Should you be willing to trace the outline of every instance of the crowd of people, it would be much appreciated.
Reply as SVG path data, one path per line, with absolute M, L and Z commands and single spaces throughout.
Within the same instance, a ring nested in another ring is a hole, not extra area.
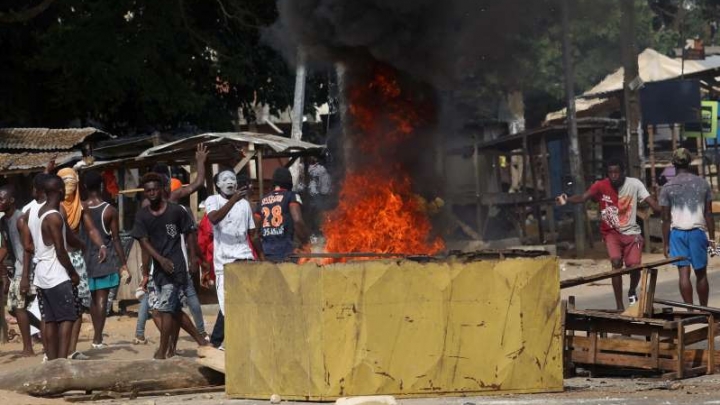
M 130 234 L 142 248 L 141 279 L 136 295 L 140 302 L 134 344 L 146 344 L 145 323 L 151 318 L 160 332 L 159 344 L 154 357 L 160 359 L 175 356 L 180 329 L 186 331 L 199 346 L 212 345 L 223 350 L 225 301 L 224 270 L 229 263 L 267 260 L 275 262 L 290 261 L 296 239 L 302 247 L 310 241 L 310 231 L 303 218 L 301 197 L 293 191 L 293 181 L 289 169 L 281 167 L 274 171 L 272 188 L 254 207 L 249 198 L 253 186 L 246 175 L 238 175 L 231 169 L 222 169 L 213 179 L 217 192 L 204 201 L 205 214 L 197 224 L 191 210 L 179 203 L 204 185 L 207 149 L 201 144 L 196 151 L 197 179 L 184 187 L 179 180 L 170 177 L 167 167 L 159 166 L 144 175 L 140 182 L 143 198 Z M 108 202 L 103 200 L 103 177 L 91 169 L 81 175 L 69 167 L 56 171 L 52 162 L 44 172 L 33 179 L 33 200 L 21 209 L 16 206 L 15 191 L 11 186 L 0 187 L 0 262 L 11 257 L 12 263 L 2 275 L 9 311 L 16 319 L 23 340 L 23 355 L 34 356 L 31 327 L 39 329 L 46 360 L 59 358 L 88 359 L 87 355 L 76 350 L 83 313 L 90 313 L 94 330 L 92 349 L 107 348 L 103 335 L 110 295 L 121 283 L 130 284 L 131 276 L 120 239 L 118 211 Z M 214 284 L 219 304 L 218 317 L 211 335 L 206 332 L 201 306 L 191 278 L 200 270 L 201 285 L 208 288 Z M 35 316 L 29 309 L 35 300 L 39 304 L 40 316 Z M 193 319 L 183 311 L 187 307 Z
M 676 174 L 661 187 L 658 200 L 652 196 L 640 180 L 626 175 L 624 162 L 620 159 L 611 159 L 606 163 L 607 177 L 594 183 L 584 194 L 568 196 L 564 194 L 556 198 L 559 205 L 570 203 L 580 204 L 590 200 L 598 202 L 601 219 L 601 233 L 613 269 L 631 268 L 641 264 L 644 239 L 641 234 L 641 229 L 637 222 L 638 204 L 647 203 L 653 211 L 661 213 L 662 223 L 663 249 L 665 257 L 684 258 L 674 263 L 678 270 L 679 289 L 684 303 L 693 304 L 693 288 L 691 280 L 691 271 L 695 273 L 698 299 L 701 306 L 707 306 L 709 298 L 709 285 L 707 277 L 708 250 L 715 251 L 715 225 L 712 216 L 712 190 L 707 181 L 691 172 L 692 155 L 686 148 L 678 148 L 673 152 L 672 161 Z M 636 289 L 640 280 L 640 269 L 630 273 L 630 283 L 627 296 L 629 305 L 634 305 L 638 300 Z M 612 279 L 613 288 L 617 309 L 624 311 L 623 285 L 621 275 Z

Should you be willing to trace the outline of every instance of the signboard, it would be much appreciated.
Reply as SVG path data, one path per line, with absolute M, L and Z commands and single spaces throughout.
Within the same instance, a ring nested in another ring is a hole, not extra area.
M 699 80 L 673 80 L 667 81 L 646 83 L 640 91 L 641 110 L 643 121 L 646 125 L 658 125 L 691 122 L 697 122 L 699 118 L 699 110 L 701 103 L 701 94 Z
M 718 129 L 718 101 L 702 101 L 700 110 L 701 116 L 701 121 L 699 122 L 685 123 L 685 137 L 698 137 L 702 136 L 705 138 L 716 138 Z

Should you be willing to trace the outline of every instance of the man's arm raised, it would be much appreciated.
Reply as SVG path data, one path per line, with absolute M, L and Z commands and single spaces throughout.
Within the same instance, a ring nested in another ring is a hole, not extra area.
M 208 151 L 206 146 L 202 144 L 198 144 L 196 152 L 196 157 L 197 175 L 193 182 L 186 186 L 171 192 L 169 199 L 172 202 L 177 202 L 197 191 L 205 182 L 205 163 L 208 155 Z

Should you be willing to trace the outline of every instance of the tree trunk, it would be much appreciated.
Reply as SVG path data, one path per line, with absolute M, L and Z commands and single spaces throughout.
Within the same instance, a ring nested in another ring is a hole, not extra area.
M 87 391 L 105 391 L 124 392 L 158 390 L 219 385 L 224 384 L 224 375 L 215 371 L 199 365 L 194 359 L 175 358 L 167 360 L 99 361 L 76 361 L 60 359 L 19 371 L 10 371 L 0 376 L 0 389 L 36 396 L 58 395 L 72 390 Z
M 640 112 L 639 86 L 636 82 L 631 90 L 630 84 L 639 77 L 638 54 L 635 35 L 635 12 L 633 0 L 621 0 L 621 38 L 622 60 L 624 72 L 623 84 L 624 92 L 624 110 L 626 121 L 627 162 L 628 162 L 627 172 L 629 176 L 639 178 L 643 177 L 641 168 L 639 138 L 639 128 L 641 120 Z
M 585 183 L 584 179 L 582 159 L 580 151 L 577 126 L 574 90 L 574 75 L 570 45 L 569 22 L 569 7 L 568 0 L 563 0 L 562 10 L 563 44 L 563 60 L 565 76 L 565 89 L 567 105 L 567 123 L 569 142 L 569 157 L 574 188 L 573 194 L 583 194 L 585 191 Z M 576 204 L 574 207 L 574 231 L 576 247 L 576 254 L 579 258 L 584 255 L 586 243 L 585 230 L 585 204 Z

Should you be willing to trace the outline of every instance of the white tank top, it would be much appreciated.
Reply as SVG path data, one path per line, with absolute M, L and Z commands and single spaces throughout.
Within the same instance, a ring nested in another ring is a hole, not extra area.
M 54 245 L 45 245 L 42 235 L 42 223 L 47 216 L 54 213 L 61 214 L 56 210 L 49 210 L 38 217 L 40 207 L 33 207 L 29 213 L 28 226 L 30 230 L 35 249 L 35 253 L 34 257 L 36 262 L 34 281 L 35 286 L 42 289 L 50 289 L 70 279 L 65 268 L 58 262 L 56 251 Z M 65 240 L 65 225 L 63 220 L 63 240 Z

